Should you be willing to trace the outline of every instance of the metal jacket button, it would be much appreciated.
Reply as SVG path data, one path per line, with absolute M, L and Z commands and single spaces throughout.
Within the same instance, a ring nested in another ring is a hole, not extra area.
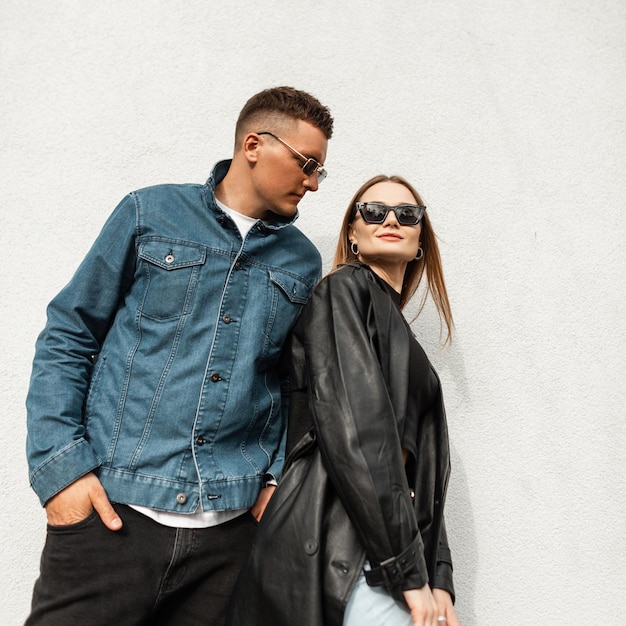
M 211 373 L 210 380 L 213 382 L 218 382 L 221 380 L 222 380 L 219 374 L 217 373 L 213 373 L 212 375 Z
M 176 497 L 177 502 L 182 505 L 183 503 L 184 505 L 187 501 L 187 496 L 183 493 L 179 493 Z
M 306 554 L 311 556 L 315 554 L 317 552 L 318 548 L 318 544 L 316 540 L 314 539 L 310 539 L 305 542 L 304 547 Z
M 228 324 L 233 321 L 231 317 L 228 315 L 224 315 L 223 318 L 222 318 L 225 323 Z
M 170 252 L 165 258 L 165 262 L 169 264 L 173 263 L 175 259 L 175 258 Z
M 197 445 L 201 446 L 208 442 L 207 441 L 203 436 L 198 436 L 196 440 Z

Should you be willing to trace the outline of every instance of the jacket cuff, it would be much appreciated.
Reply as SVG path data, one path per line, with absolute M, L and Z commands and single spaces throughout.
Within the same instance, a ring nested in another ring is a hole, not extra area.
M 389 591 L 423 587 L 428 581 L 427 570 L 423 555 L 423 551 L 421 538 L 419 533 L 414 540 L 398 555 L 385 560 L 378 566 L 364 572 L 367 583 L 371 586 L 383 586 Z
M 439 558 L 436 565 L 434 579 L 431 584 L 431 588 L 439 588 L 445 590 L 450 594 L 453 604 L 455 601 L 455 593 L 453 579 L 453 565 L 449 549 L 440 549 Z
M 89 443 L 84 439 L 79 439 L 60 451 L 33 470 L 30 476 L 30 483 L 43 505 L 52 497 L 77 479 L 95 469 L 100 465 Z

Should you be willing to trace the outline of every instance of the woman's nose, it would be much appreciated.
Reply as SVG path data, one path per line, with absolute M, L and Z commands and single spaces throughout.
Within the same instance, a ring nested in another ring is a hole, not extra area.
M 398 227 L 399 227 L 399 223 L 396 216 L 395 212 L 393 210 L 389 210 L 387 214 L 383 223 L 383 226 Z

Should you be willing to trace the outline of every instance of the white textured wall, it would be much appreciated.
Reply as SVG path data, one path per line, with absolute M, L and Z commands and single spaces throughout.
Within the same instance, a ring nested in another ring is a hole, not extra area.
M 327 162 L 330 175 L 320 191 L 304 200 L 299 225 L 320 248 L 328 268 L 342 212 L 353 191 L 369 176 L 380 172 L 405 174 L 423 193 L 438 231 L 458 333 L 452 349 L 437 350 L 438 325 L 431 307 L 415 325 L 443 378 L 452 440 L 453 475 L 449 495 L 449 530 L 455 555 L 458 609 L 463 626 L 625 624 L 626 534 L 626 356 L 626 214 L 623 207 L 626 194 L 626 4 L 621 0 L 492 0 L 456 2 L 351 0 L 218 2 L 200 1 L 3 0 L 0 15 L 1 352 L 2 452 L 0 463 L 0 624 L 14 626 L 25 619 L 44 537 L 44 514 L 28 484 L 24 453 L 25 421 L 24 400 L 35 338 L 43 324 L 45 304 L 67 281 L 114 205 L 130 190 L 155 183 L 204 181 L 214 161 L 230 155 L 234 120 L 245 99 L 262 88 L 284 83 L 311 91 L 332 108 L 337 123 Z

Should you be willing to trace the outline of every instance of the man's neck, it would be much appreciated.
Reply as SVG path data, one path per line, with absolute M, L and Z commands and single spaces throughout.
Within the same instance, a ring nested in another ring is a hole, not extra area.
M 229 169 L 222 181 L 216 185 L 215 192 L 216 198 L 221 202 L 233 210 L 243 215 L 257 219 L 262 219 L 267 215 L 267 211 L 264 206 L 259 206 L 257 197 L 249 183 L 249 171 L 241 171 L 241 167 L 248 168 L 247 162 L 243 166 L 235 156 Z

